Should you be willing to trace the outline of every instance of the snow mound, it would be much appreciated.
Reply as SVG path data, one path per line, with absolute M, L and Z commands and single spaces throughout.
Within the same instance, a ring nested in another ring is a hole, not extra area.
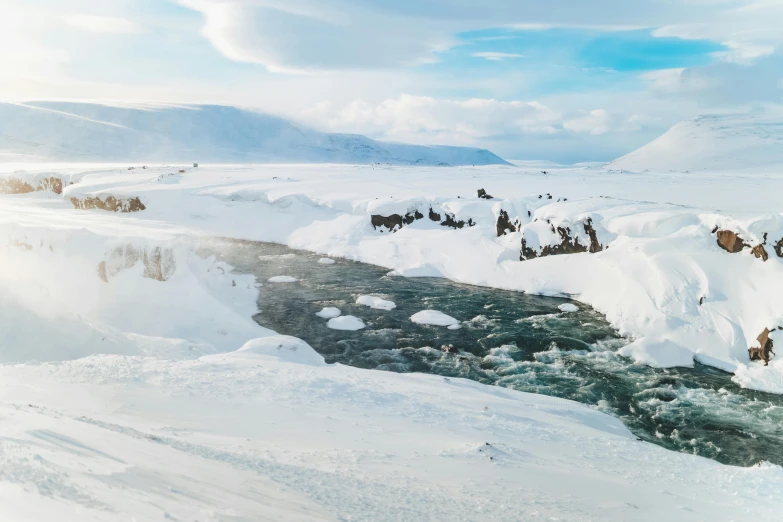
M 341 310 L 335 307 L 324 307 L 321 311 L 316 313 L 315 315 L 322 318 L 327 319 L 331 319 L 339 317 L 342 314 Z
M 753 171 L 776 170 L 783 166 L 783 113 L 773 112 L 764 113 L 713 115 L 704 115 L 679 123 L 654 141 L 608 164 L 606 168 L 640 172 L 646 170 L 663 172 L 672 171 L 682 172 L 689 171 Z
M 297 338 L 283 335 L 272 336 L 254 339 L 249 341 L 233 354 L 238 355 L 252 354 L 266 356 L 272 356 L 285 361 L 315 366 L 321 366 L 325 365 L 324 358 L 305 342 Z
M 423 146 L 379 142 L 360 135 L 328 134 L 300 127 L 284 119 L 255 111 L 227 106 L 203 105 L 149 105 L 142 107 L 51 101 L 39 101 L 21 104 L 0 102 L 0 156 L 16 162 L 27 156 L 34 160 L 87 161 L 189 162 L 254 163 L 325 163 L 415 165 L 473 165 L 508 164 L 502 159 L 487 150 L 467 147 Z
M 298 279 L 291 276 L 275 276 L 268 279 L 268 282 L 273 283 L 291 283 L 296 282 L 299 280 Z
M 380 298 L 381 297 L 366 295 L 362 295 L 357 298 L 356 303 L 360 305 L 366 306 L 374 309 L 385 310 L 391 310 L 397 307 L 394 302 Z
M 362 320 L 354 316 L 343 316 L 330 319 L 327 324 L 328 328 L 336 330 L 349 331 L 357 331 L 365 328 L 366 326 Z
M 558 305 L 558 309 L 562 311 L 562 312 L 571 313 L 579 311 L 579 308 L 575 305 L 571 303 L 566 303 L 559 306 Z
M 655 368 L 690 367 L 694 367 L 694 354 L 689 350 L 671 341 L 658 339 L 644 338 L 636 341 L 624 347 L 619 351 L 620 355 L 633 359 L 636 363 L 648 365 Z
M 445 326 L 449 327 L 458 326 L 459 324 L 458 320 L 439 311 L 433 310 L 425 310 L 415 314 L 410 318 L 414 323 L 438 326 Z
M 331 265 L 335 264 L 335 260 L 328 258 L 322 258 L 318 260 L 318 264 L 325 265 Z

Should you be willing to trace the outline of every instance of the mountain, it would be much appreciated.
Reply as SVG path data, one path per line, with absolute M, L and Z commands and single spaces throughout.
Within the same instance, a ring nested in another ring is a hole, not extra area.
M 19 104 L 0 102 L 0 157 L 12 160 L 102 162 L 124 161 L 147 162 L 276 163 L 348 163 L 352 164 L 387 163 L 398 165 L 473 165 L 508 164 L 503 159 L 485 149 L 443 146 L 424 146 L 381 142 L 359 135 L 322 133 L 298 126 L 288 120 L 251 110 L 228 106 L 206 105 L 111 105 L 88 103 L 42 101 Z
M 766 171 L 783 169 L 783 112 L 768 111 L 764 113 L 704 115 L 677 124 L 660 137 L 646 145 L 606 165 L 607 169 L 621 169 L 640 172 L 645 170 L 666 172 L 671 171 L 683 172 L 706 171 Z

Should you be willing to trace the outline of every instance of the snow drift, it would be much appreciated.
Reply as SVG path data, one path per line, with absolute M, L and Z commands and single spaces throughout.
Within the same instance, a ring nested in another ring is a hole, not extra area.
M 776 112 L 767 112 L 763 114 L 744 114 L 704 115 L 679 123 L 654 141 L 608 164 L 606 168 L 640 172 L 646 170 L 663 172 L 674 171 L 680 172 L 707 171 L 775 171 L 783 167 L 783 114 Z
M 360 135 L 322 133 L 300 127 L 284 119 L 254 111 L 227 106 L 202 105 L 182 106 L 160 105 L 134 106 L 112 106 L 103 104 L 42 101 L 22 104 L 0 103 L 0 157 L 16 162 L 26 159 L 91 162 L 98 161 L 260 163 L 347 163 L 358 164 L 385 163 L 397 165 L 472 165 L 505 164 L 503 159 L 486 150 L 466 147 L 424 146 L 379 142 Z

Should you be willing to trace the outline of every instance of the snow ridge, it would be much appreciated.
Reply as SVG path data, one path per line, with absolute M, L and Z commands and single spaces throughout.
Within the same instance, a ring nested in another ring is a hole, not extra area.
M 180 106 L 161 105 L 143 106 L 126 106 L 68 102 L 40 101 L 21 104 L 0 102 L 0 156 L 17 162 L 24 159 L 54 161 L 216 162 L 223 163 L 329 163 L 413 165 L 473 165 L 508 164 L 504 160 L 487 150 L 467 147 L 425 146 L 381 142 L 359 135 L 323 133 L 301 127 L 281 118 L 251 110 L 228 106 L 206 105 Z
M 703 115 L 677 124 L 660 137 L 646 145 L 608 164 L 605 168 L 640 172 L 646 170 L 663 172 L 728 171 L 777 171 L 783 164 L 783 114 L 773 111 L 763 113 Z

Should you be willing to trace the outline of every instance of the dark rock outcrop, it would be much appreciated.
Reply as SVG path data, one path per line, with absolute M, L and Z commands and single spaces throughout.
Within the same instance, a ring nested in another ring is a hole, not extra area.
M 770 356 L 775 354 L 773 350 L 773 341 L 769 337 L 771 332 L 767 327 L 757 338 L 759 344 L 759 348 L 753 347 L 748 349 L 749 357 L 751 361 L 759 360 L 763 360 L 767 366 L 771 357 Z
M 777 256 L 783 258 L 783 239 L 781 239 L 774 245 L 774 249 Z
M 455 348 L 453 344 L 444 344 L 441 346 L 441 350 L 445 353 L 450 353 L 454 354 L 459 353 L 459 349 Z
M 518 229 L 520 224 L 518 220 L 512 222 L 509 217 L 508 213 L 504 210 L 500 210 L 496 225 L 497 236 L 500 237 L 504 235 L 508 232 L 516 232 Z
M 730 253 L 736 253 L 741 252 L 744 248 L 748 246 L 735 232 L 728 230 L 717 230 L 717 242 L 720 247 Z
M 424 217 L 417 209 L 410 213 L 410 211 L 403 216 L 399 214 L 393 214 L 389 216 L 375 215 L 371 215 L 371 223 L 374 229 L 385 228 L 390 232 L 394 232 L 400 229 L 405 225 L 409 225 L 415 221 L 423 218 Z
M 398 214 L 393 214 L 389 216 L 375 215 L 371 215 L 371 223 L 374 229 L 384 228 L 391 232 L 395 232 L 407 225 L 424 218 L 423 214 L 417 210 L 412 210 L 403 216 Z M 429 220 L 441 223 L 441 225 L 457 229 L 461 229 L 466 226 L 471 227 L 477 224 L 470 218 L 467 220 L 457 220 L 453 214 L 445 213 L 445 218 L 431 208 L 429 210 Z
M 113 196 L 109 196 L 104 199 L 98 197 L 82 198 L 72 197 L 71 202 L 75 208 L 83 210 L 98 209 L 107 211 L 128 213 L 142 211 L 147 208 L 138 197 L 132 198 L 116 198 Z
M 485 199 L 489 200 L 494 199 L 493 196 L 489 195 L 483 188 L 477 191 L 478 195 L 478 198 Z
M 765 263 L 768 259 L 768 255 L 764 246 L 760 244 L 760 245 L 755 246 L 751 251 L 751 253 L 757 258 L 762 259 Z
M 582 244 L 579 237 L 573 234 L 570 227 L 559 227 L 551 226 L 560 237 L 560 243 L 553 245 L 546 245 L 542 247 L 540 253 L 528 246 L 525 238 L 523 237 L 521 243 L 520 260 L 526 260 L 541 257 L 588 252 L 595 253 L 602 251 L 604 247 L 599 241 L 591 218 L 587 218 L 583 224 L 584 232 L 589 236 L 589 244 Z

